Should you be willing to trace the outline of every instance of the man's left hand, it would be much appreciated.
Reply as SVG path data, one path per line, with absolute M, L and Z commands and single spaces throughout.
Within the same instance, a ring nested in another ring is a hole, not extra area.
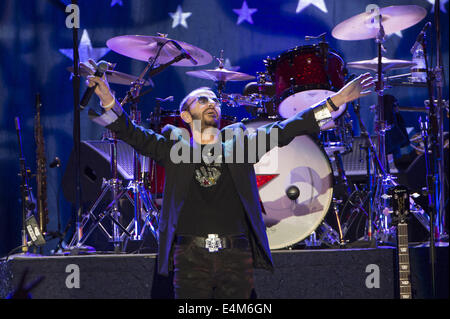
M 341 97 L 345 104 L 359 98 L 369 95 L 372 91 L 371 89 L 374 85 L 373 77 L 369 73 L 364 73 L 351 81 L 344 86 L 337 94 Z

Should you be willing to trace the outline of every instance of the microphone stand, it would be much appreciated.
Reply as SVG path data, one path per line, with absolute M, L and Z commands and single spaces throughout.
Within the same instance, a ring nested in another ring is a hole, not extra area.
M 81 153 L 80 155 L 81 148 L 80 125 L 80 83 L 79 62 L 78 39 L 78 30 L 75 26 L 72 28 L 73 36 L 73 63 L 74 67 L 73 76 L 73 111 L 74 115 L 73 119 L 73 138 L 75 165 L 75 205 L 74 209 L 75 219 L 75 236 L 77 239 L 77 245 L 74 247 L 77 251 L 81 249 L 79 242 L 83 236 L 81 223 L 82 219 L 82 211 L 81 198 L 82 194 L 81 185 Z M 72 5 L 77 5 L 78 1 L 76 0 L 71 0 Z
M 432 294 L 434 298 L 436 296 L 435 283 L 435 233 L 439 232 L 435 224 L 435 220 L 439 220 L 437 208 L 440 204 L 436 196 L 437 195 L 436 188 L 439 187 L 436 183 L 436 168 L 439 162 L 443 160 L 443 154 L 440 153 L 438 142 L 439 129 L 438 122 L 438 117 L 437 112 L 441 111 L 435 108 L 435 104 L 433 90 L 433 85 L 436 79 L 428 64 L 426 33 L 425 32 L 421 44 L 423 48 L 425 64 L 427 75 L 427 86 L 429 98 L 429 105 L 428 116 L 430 127 L 427 127 L 427 121 L 421 123 L 423 142 L 424 140 L 424 155 L 426 166 L 426 182 L 428 202 L 428 208 L 430 219 L 430 258 L 432 289 Z M 429 154 L 428 139 L 429 135 L 431 154 Z
M 28 248 L 27 241 L 28 243 L 26 228 L 26 219 L 29 214 L 34 212 L 36 206 L 33 200 L 33 195 L 31 189 L 29 185 L 28 180 L 30 174 L 30 170 L 26 168 L 26 164 L 25 159 L 23 152 L 22 145 L 22 141 L 20 131 L 20 124 L 19 119 L 17 116 L 15 119 L 16 131 L 18 140 L 20 169 L 21 183 L 20 190 L 21 188 L 22 214 L 22 228 L 21 232 L 22 240 L 22 245 L 21 247 L 23 255 L 28 253 Z
M 444 106 L 442 94 L 444 83 L 443 83 L 445 79 L 443 75 L 442 65 L 441 42 L 440 10 L 435 9 L 435 13 L 434 20 L 435 18 L 436 41 L 436 66 L 434 75 L 435 75 L 437 107 L 437 117 L 436 121 L 438 126 L 438 139 L 437 137 L 439 159 L 438 160 L 437 167 L 439 176 L 438 177 L 439 192 L 438 196 L 439 210 L 438 208 L 439 217 L 437 220 L 439 238 L 447 237 L 449 235 L 445 233 L 445 222 L 445 171 L 444 140 Z M 436 0 L 435 4 L 435 8 L 440 8 L 440 0 Z

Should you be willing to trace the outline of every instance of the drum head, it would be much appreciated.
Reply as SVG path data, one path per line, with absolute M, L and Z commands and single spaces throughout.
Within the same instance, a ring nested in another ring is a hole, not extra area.
M 329 90 L 322 90 L 318 89 L 316 90 L 309 90 L 295 93 L 289 96 L 282 101 L 279 105 L 279 112 L 280 116 L 284 118 L 288 118 L 304 110 L 308 109 L 315 104 L 336 93 Z
M 320 225 L 328 211 L 331 203 L 333 192 L 333 179 L 331 167 L 328 159 L 320 147 L 307 135 L 296 137 L 289 145 L 279 148 L 275 148 L 263 156 L 259 162 L 254 166 L 258 184 L 260 197 L 263 207 L 263 218 L 267 227 L 267 232 L 270 249 L 276 249 L 284 248 L 299 242 L 307 237 Z M 296 200 L 290 200 L 286 194 L 286 190 L 291 186 L 298 188 L 300 194 Z M 244 124 L 250 131 L 270 122 L 258 120 Z M 273 159 L 274 153 L 278 159 L 277 165 L 265 165 L 267 156 Z

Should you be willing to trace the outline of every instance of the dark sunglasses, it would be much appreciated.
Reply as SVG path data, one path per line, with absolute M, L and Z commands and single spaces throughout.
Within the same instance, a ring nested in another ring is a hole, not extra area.
M 215 105 L 216 106 L 221 104 L 221 101 L 217 98 L 211 98 L 207 96 L 197 96 L 192 102 L 187 105 L 185 109 L 187 109 L 196 101 L 198 101 L 199 104 L 203 105 L 207 104 L 211 99 L 212 103 L 213 101 Z

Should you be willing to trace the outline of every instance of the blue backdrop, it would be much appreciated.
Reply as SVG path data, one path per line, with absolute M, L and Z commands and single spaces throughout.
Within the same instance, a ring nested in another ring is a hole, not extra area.
M 387 58 L 411 60 L 410 49 L 424 24 L 430 20 L 434 24 L 432 0 L 279 0 L 167 0 L 163 1 L 141 0 L 79 0 L 81 23 L 79 33 L 81 60 L 91 57 L 117 63 L 116 70 L 137 75 L 144 69 L 146 63 L 124 57 L 106 48 L 106 41 L 115 36 L 131 34 L 152 35 L 164 32 L 170 38 L 192 44 L 217 57 L 223 49 L 227 66 L 252 75 L 266 70 L 262 60 L 268 56 L 273 57 L 296 46 L 309 44 L 304 37 L 326 32 L 330 47 L 338 52 L 346 62 L 371 59 L 377 55 L 374 40 L 354 41 L 341 41 L 331 37 L 331 30 L 340 22 L 364 11 L 368 4 L 374 3 L 380 6 L 415 4 L 424 7 L 428 12 L 426 18 L 416 25 L 397 33 L 387 36 L 385 44 Z M 49 230 L 58 230 L 57 217 L 60 213 L 62 228 L 71 214 L 71 207 L 61 194 L 61 181 L 73 144 L 73 93 L 70 73 L 65 69 L 71 65 L 72 30 L 67 28 L 64 7 L 71 2 L 67 0 L 1 0 L 0 6 L 0 182 L 0 256 L 20 244 L 21 210 L 20 200 L 19 155 L 13 117 L 18 116 L 22 124 L 22 137 L 27 165 L 35 172 L 35 147 L 34 136 L 35 94 L 39 92 L 42 97 L 42 124 L 44 128 L 46 155 L 48 161 L 58 155 L 63 163 L 60 169 L 48 169 Z M 213 82 L 186 76 L 185 71 L 217 67 L 214 60 L 210 65 L 199 67 L 171 67 L 154 77 L 155 89 L 143 98 L 140 108 L 144 120 L 153 109 L 155 97 L 174 96 L 174 102 L 167 108 L 175 110 L 185 94 L 200 86 L 212 86 Z M 423 106 L 423 101 L 428 98 L 426 89 L 395 87 L 387 92 L 397 97 L 402 106 Z M 441 0 L 442 49 L 446 82 L 443 97 L 448 99 L 448 0 Z M 103 129 L 91 122 L 85 110 L 81 115 L 81 139 L 100 139 Z M 374 114 L 368 108 L 377 101 L 374 94 L 362 101 L 362 119 L 372 133 Z M 407 126 L 417 128 L 420 113 L 403 113 Z M 229 93 L 242 93 L 246 82 L 231 82 L 225 90 Z M 223 113 L 241 118 L 247 116 L 245 109 L 224 107 Z M 123 97 L 128 87 L 111 84 L 117 96 Z M 429 51 L 435 57 L 434 32 L 431 32 Z M 176 19 L 177 8 L 183 13 L 180 20 Z M 94 97 L 89 106 L 96 107 L 98 100 Z M 242 10 L 246 5 L 249 9 L 247 17 Z M 409 72 L 401 69 L 391 74 Z M 80 92 L 85 92 L 84 80 Z M 359 129 L 354 126 L 356 136 Z

